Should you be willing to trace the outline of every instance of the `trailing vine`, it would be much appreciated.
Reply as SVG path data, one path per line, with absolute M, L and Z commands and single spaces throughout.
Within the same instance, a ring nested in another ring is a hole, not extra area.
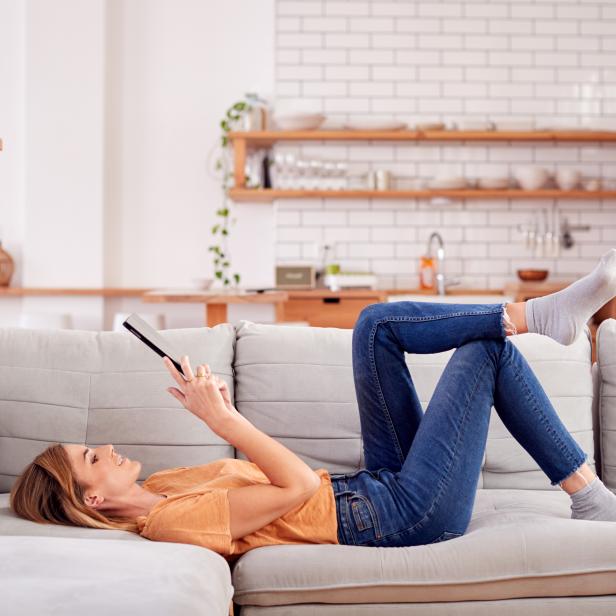
M 231 264 L 227 248 L 228 244 L 230 216 L 228 191 L 232 183 L 233 174 L 230 162 L 232 158 L 229 154 L 230 150 L 228 134 L 234 127 L 235 123 L 240 120 L 244 113 L 253 109 L 248 101 L 238 101 L 227 110 L 225 116 L 219 123 L 222 130 L 221 141 L 222 153 L 216 161 L 215 169 L 222 172 L 222 189 L 223 203 L 221 207 L 216 210 L 216 215 L 222 219 L 211 227 L 211 232 L 215 241 L 220 234 L 220 241 L 209 246 L 207 250 L 213 254 L 214 273 L 215 277 L 222 282 L 224 287 L 229 287 L 232 278 L 237 286 L 241 278 L 240 273 L 234 272 L 231 277 L 229 272 Z M 231 220 L 234 224 L 236 219 Z M 249 98 L 251 94 L 245 96 Z

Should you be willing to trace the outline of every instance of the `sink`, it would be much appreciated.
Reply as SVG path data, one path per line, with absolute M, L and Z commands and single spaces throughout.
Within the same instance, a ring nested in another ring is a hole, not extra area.
M 434 302 L 452 303 L 485 304 L 510 302 L 514 303 L 514 296 L 494 293 L 496 294 L 466 295 L 446 295 L 442 296 L 437 294 L 432 295 L 424 294 L 411 294 L 389 295 L 387 299 L 388 302 L 403 301 Z

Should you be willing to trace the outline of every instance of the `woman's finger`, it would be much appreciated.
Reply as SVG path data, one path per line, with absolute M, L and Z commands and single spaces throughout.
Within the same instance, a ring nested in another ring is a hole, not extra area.
M 217 384 L 222 395 L 225 400 L 226 401 L 230 402 L 230 394 L 228 386 L 226 382 L 222 378 L 216 377 L 217 379 Z
M 195 378 L 187 355 L 183 355 L 181 359 L 181 364 L 185 377 L 186 381 L 191 381 Z
M 171 387 L 166 390 L 177 399 L 183 404 L 184 404 L 185 400 L 185 395 L 178 389 L 174 387 Z
M 184 379 L 173 363 L 166 355 L 163 359 L 164 363 L 169 371 L 171 375 L 177 383 L 178 385 L 182 386 L 186 383 Z

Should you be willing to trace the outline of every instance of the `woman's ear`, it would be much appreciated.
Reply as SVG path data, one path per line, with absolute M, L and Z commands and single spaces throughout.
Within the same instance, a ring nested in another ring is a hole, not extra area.
M 94 509 L 99 509 L 104 501 L 104 497 L 94 494 L 89 493 L 85 495 L 84 500 L 86 505 Z

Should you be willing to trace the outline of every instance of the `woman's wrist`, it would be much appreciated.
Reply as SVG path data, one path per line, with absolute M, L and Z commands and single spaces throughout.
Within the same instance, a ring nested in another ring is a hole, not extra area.
M 242 422 L 248 421 L 235 409 L 232 413 L 230 410 L 228 416 L 224 417 L 216 426 L 212 426 L 212 428 L 217 435 L 226 440 L 229 441 L 232 436 Z

